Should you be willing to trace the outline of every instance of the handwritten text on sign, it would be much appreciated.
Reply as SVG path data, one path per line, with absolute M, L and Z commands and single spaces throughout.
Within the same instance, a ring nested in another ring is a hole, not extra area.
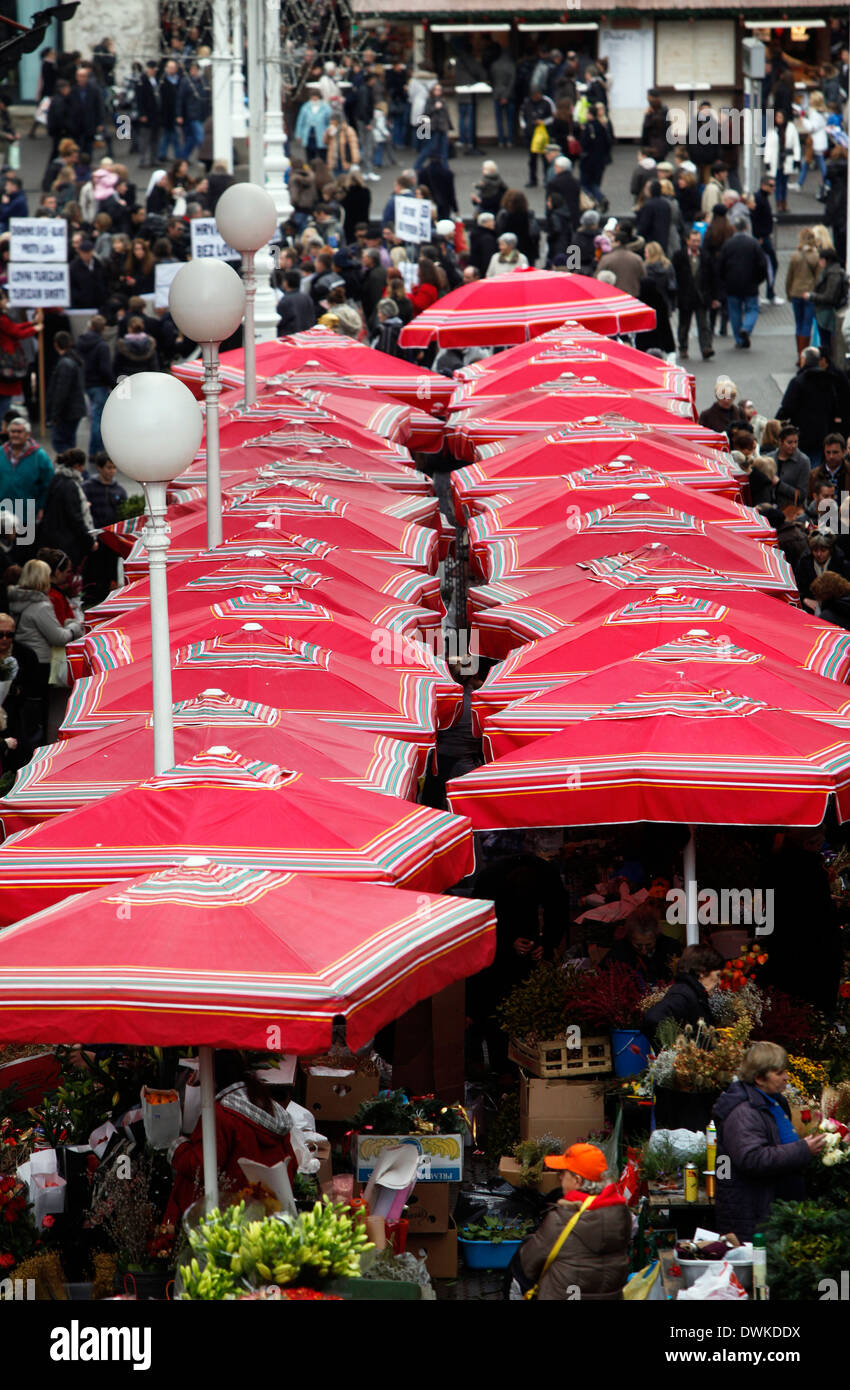
M 191 253 L 193 258 L 216 258 L 230 260 L 240 260 L 239 252 L 230 247 L 220 235 L 214 218 L 197 218 L 190 221 L 191 243 Z
M 395 233 L 402 241 L 418 243 L 429 241 L 431 234 L 431 204 L 425 200 L 396 195 L 395 200 Z
M 67 222 L 62 218 L 48 218 L 34 219 L 12 218 L 10 222 L 10 259 L 15 262 L 61 263 L 67 261 Z
M 10 305 L 21 307 L 67 307 L 70 303 L 69 273 L 67 264 L 41 266 L 9 262 L 7 287 Z

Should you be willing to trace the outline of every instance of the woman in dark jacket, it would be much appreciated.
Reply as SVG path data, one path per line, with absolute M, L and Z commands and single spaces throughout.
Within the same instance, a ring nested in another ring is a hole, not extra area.
M 580 178 L 582 190 L 599 204 L 603 211 L 607 210 L 608 202 L 602 191 L 601 184 L 605 169 L 611 161 L 612 136 L 603 105 L 598 104 L 583 128 L 581 136 L 582 154 L 580 162 Z
M 749 1048 L 739 1069 L 739 1079 L 733 1082 L 716 1103 L 713 1114 L 717 1127 L 717 1154 L 718 1174 L 726 1170 L 723 1180 L 717 1182 L 716 1215 L 717 1230 L 734 1233 L 741 1242 L 748 1242 L 758 1230 L 762 1230 L 775 1200 L 800 1200 L 804 1195 L 803 1171 L 825 1145 L 825 1135 L 818 1134 L 799 1139 L 792 1125 L 788 1104 L 782 1094 L 787 1084 L 787 1056 L 783 1048 L 768 1042 L 757 1042 Z
M 58 455 L 54 467 L 54 476 L 46 496 L 42 520 L 39 527 L 38 540 L 40 545 L 63 551 L 77 569 L 96 544 L 96 532 L 88 500 L 82 487 L 86 469 L 86 456 L 83 450 L 74 448 Z
M 837 311 L 844 295 L 844 273 L 835 250 L 827 247 L 820 251 L 818 266 L 820 271 L 813 290 L 804 294 L 803 299 L 812 301 L 815 306 L 815 319 L 817 323 L 822 346 L 827 357 L 831 356 L 833 335 L 836 329 Z
M 350 171 L 340 182 L 341 195 L 340 199 L 344 214 L 343 233 L 346 244 L 354 243 L 357 223 L 368 222 L 371 202 L 371 192 L 367 187 L 359 171 Z
M 689 1024 L 695 1029 L 701 1019 L 710 1020 L 709 995 L 717 985 L 724 962 L 722 957 L 710 945 L 687 946 L 682 953 L 673 983 L 662 999 L 646 1013 L 643 1024 L 650 1038 L 665 1019 L 672 1018 L 683 1027 Z
M 540 231 L 536 221 L 529 209 L 527 199 L 521 191 L 509 189 L 503 197 L 501 209 L 496 219 L 495 230 L 497 238 L 506 232 L 515 234 L 517 241 L 517 249 L 527 257 L 530 266 L 535 266 L 539 253 Z
M 154 339 L 145 332 L 144 322 L 138 315 L 130 319 L 127 333 L 117 340 L 113 363 L 116 377 L 120 378 L 142 372 L 160 371 L 159 360 Z
M 712 219 L 707 229 L 703 240 L 702 253 L 703 260 L 702 277 L 706 287 L 706 295 L 711 306 L 710 319 L 712 334 L 714 334 L 717 315 L 720 312 L 720 336 L 726 336 L 728 325 L 728 311 L 726 301 L 726 294 L 717 263 L 721 251 L 726 242 L 734 235 L 734 230 L 728 220 L 725 207 L 721 204 L 715 207 L 712 212 Z

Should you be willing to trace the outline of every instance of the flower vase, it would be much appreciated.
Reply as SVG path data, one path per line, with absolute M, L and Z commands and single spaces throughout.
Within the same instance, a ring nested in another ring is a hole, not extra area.
M 629 1076 L 643 1071 L 647 1068 L 650 1049 L 650 1042 L 638 1029 L 611 1029 L 611 1047 L 615 1075 L 622 1077 Z

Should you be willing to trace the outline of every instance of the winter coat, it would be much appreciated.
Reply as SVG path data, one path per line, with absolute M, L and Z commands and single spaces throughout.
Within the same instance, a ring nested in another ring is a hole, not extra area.
M 482 276 L 485 276 L 492 257 L 498 253 L 498 240 L 494 231 L 487 227 L 473 225 L 469 234 L 469 260 L 472 265 L 478 268 Z
M 813 1157 L 803 1138 L 793 1143 L 780 1143 L 778 1127 L 767 1096 L 754 1085 L 734 1081 L 714 1105 L 713 1117 L 717 1126 L 717 1158 L 725 1157 L 731 1160 L 731 1173 L 717 1184 L 715 1219 L 718 1231 L 735 1233 L 742 1243 L 749 1241 L 756 1232 L 763 1229 L 773 1202 L 780 1199 L 801 1200 L 804 1194 L 803 1172 Z M 776 1098 L 790 1119 L 788 1102 L 781 1095 Z
M 739 407 L 733 403 L 728 409 L 716 401 L 700 413 L 698 419 L 700 425 L 717 433 L 723 433 L 730 434 L 733 427 L 745 423 L 743 413 Z
M 182 98 L 182 89 L 186 81 L 184 77 L 178 76 L 174 81 L 167 77 L 163 77 L 159 85 L 162 125 L 167 129 L 174 128 L 183 97 Z
M 798 501 L 803 506 L 808 496 L 811 465 L 808 457 L 798 447 L 789 459 L 779 460 L 778 450 L 770 451 L 769 456 L 776 462 L 777 472 L 776 499 L 779 506 L 789 501 Z
M 785 292 L 787 299 L 802 298 L 804 294 L 813 291 L 818 275 L 818 251 L 814 248 L 792 252 L 786 272 Z
M 678 970 L 672 984 L 662 999 L 644 1015 L 644 1027 L 650 1039 L 664 1020 L 673 1019 L 683 1027 L 690 1024 L 695 1030 L 701 1018 L 709 1021 L 711 1016 L 708 994 L 694 974 Z
M 117 509 L 120 503 L 128 498 L 126 491 L 118 482 L 103 483 L 98 476 L 87 478 L 83 485 L 83 489 L 88 500 L 94 525 L 99 529 L 113 524 L 117 518 Z
M 536 127 L 540 123 L 544 124 L 547 128 L 551 126 L 555 116 L 555 107 L 549 96 L 541 96 L 536 99 L 528 96 L 522 104 L 519 118 L 520 126 L 527 138 L 529 143 Z
M 203 123 L 207 115 L 208 103 L 207 91 L 202 80 L 193 78 L 187 75 L 179 85 L 178 90 L 177 109 L 176 113 L 178 118 L 186 122 L 190 121 Z
M 6 202 L 0 208 L 0 234 L 9 231 L 9 222 L 11 218 L 25 218 L 28 214 L 28 208 L 26 195 L 23 190 L 19 190 Z
M 43 518 L 38 531 L 38 545 L 65 551 L 76 569 L 92 549 L 95 539 L 93 527 L 88 524 L 91 514 L 83 491 L 82 478 L 75 470 L 57 464 L 54 475 L 46 498 Z
M 823 221 L 832 229 L 834 238 L 838 238 L 847 226 L 847 163 L 846 159 L 831 158 L 827 164 L 827 178 L 829 190 L 823 213 Z
M 836 322 L 836 307 L 842 297 L 844 288 L 844 273 L 841 265 L 837 262 L 832 262 L 824 267 L 817 280 L 811 298 L 815 306 L 815 319 L 820 327 L 830 331 L 834 330 Z
M 757 507 L 763 504 L 775 504 L 775 494 L 777 475 L 775 460 L 761 456 L 758 461 L 753 463 L 748 475 L 750 498 L 750 505 Z
M 799 136 L 795 126 L 790 124 L 786 126 L 787 133 L 783 147 L 782 172 L 787 176 L 793 174 L 800 165 L 801 151 Z M 765 171 L 775 178 L 779 168 L 780 149 L 779 144 L 780 129 L 774 126 L 768 130 L 763 151 L 763 163 Z
M 549 212 L 546 220 L 547 246 L 547 260 L 550 265 L 556 256 L 567 254 L 573 238 L 573 225 L 566 207 L 560 207 Z
M 46 494 L 53 476 L 53 466 L 46 452 L 30 438 L 18 460 L 13 463 L 9 443 L 0 447 L 0 494 L 4 498 L 22 502 L 33 501 L 37 513 L 43 510 Z
M 475 205 L 479 213 L 484 212 L 490 212 L 496 215 L 501 207 L 501 200 L 509 188 L 499 174 L 486 174 L 473 188 L 478 197 L 479 202 Z
M 809 584 L 814 577 L 814 564 L 811 555 L 805 517 L 801 516 L 793 520 L 783 520 L 783 524 L 776 528 L 776 545 L 782 552 L 794 571 L 801 597 L 809 597 L 808 587 L 802 592 L 798 575 L 798 566 L 807 559 L 810 563 L 806 567 L 809 574 Z M 840 572 L 844 573 L 843 566 Z
M 718 272 L 728 296 L 744 299 L 758 295 L 759 286 L 767 277 L 767 263 L 765 255 L 755 238 L 745 232 L 738 232 L 724 244 L 717 259 Z
M 94 257 L 87 267 L 79 258 L 72 260 L 69 270 L 69 282 L 71 297 L 71 308 L 97 310 L 104 304 L 108 296 L 106 280 L 102 266 Z
M 610 1185 L 603 1190 L 580 1216 L 544 1277 L 540 1278 L 547 1258 L 557 1238 L 585 1200 L 585 1193 L 573 1193 L 559 1200 L 518 1252 L 519 1270 L 527 1287 L 540 1280 L 538 1301 L 564 1301 L 575 1296 L 573 1291 L 578 1287 L 582 1301 L 619 1301 L 629 1270 L 629 1249 L 631 1234 L 631 1216 L 615 1185 Z
M 278 315 L 277 336 L 282 337 L 312 328 L 316 321 L 316 308 L 310 296 L 300 291 L 287 291 L 278 303 Z
M 606 166 L 611 162 L 611 148 L 613 141 L 609 125 L 592 117 L 584 125 L 581 138 L 582 152 L 580 167 L 583 181 L 593 184 L 600 184 Z
M 453 128 L 448 108 L 446 104 L 445 97 L 435 98 L 433 94 L 429 94 L 425 107 L 424 115 L 430 120 L 430 128 L 432 135 L 439 133 L 449 134 Z
M 27 322 L 17 323 L 6 314 L 0 313 L 0 353 L 13 354 L 23 340 L 34 337 L 36 332 L 36 324 Z M 10 377 L 0 378 L 0 400 L 4 396 L 15 396 L 21 394 L 21 382 L 26 375 L 31 364 L 31 349 L 24 348 L 20 377 Z
M 428 283 L 422 283 L 412 288 L 408 293 L 408 297 L 417 314 L 431 307 L 439 297 L 439 293 L 436 287 Z
M 49 664 L 51 660 L 51 647 L 64 646 L 84 634 L 85 626 L 81 620 L 75 620 L 63 626 L 57 621 L 52 603 L 48 594 L 11 585 L 6 592 L 10 615 L 16 619 L 15 642 L 31 650 L 40 664 Z
M 726 190 L 725 185 L 713 177 L 706 183 L 701 202 L 701 212 L 705 220 L 710 220 L 714 207 L 722 202 L 723 194 Z
M 338 162 L 346 172 L 354 164 L 360 164 L 360 149 L 356 131 L 352 126 L 347 124 L 334 131 L 329 127 L 326 133 L 327 145 L 327 152 L 326 156 L 328 168 L 332 173 L 336 170 Z
M 147 334 L 128 334 L 117 340 L 113 364 L 116 377 L 130 376 L 140 372 L 156 371 L 160 369 L 158 356 L 154 340 Z
M 299 168 L 290 171 L 289 191 L 293 206 L 297 211 L 310 212 L 315 207 L 318 195 L 314 173 L 308 168 Z
M 46 401 L 46 414 L 48 421 L 54 424 L 60 423 L 75 424 L 86 415 L 86 403 L 84 389 L 82 364 L 74 351 L 69 348 L 59 359 L 50 376 L 48 383 Z
M 495 230 L 497 238 L 507 232 L 513 233 L 517 238 L 517 250 L 528 259 L 529 264 L 533 266 L 537 260 L 539 252 L 540 230 L 532 212 L 520 212 L 510 213 L 503 208 L 496 219 Z
M 291 1140 L 292 1120 L 283 1106 L 274 1101 L 272 1114 L 249 1102 L 243 1083 L 237 1083 L 217 1093 L 215 1107 L 216 1151 L 218 1170 L 238 1188 L 247 1182 L 238 1160 L 244 1158 L 270 1167 L 284 1161 L 291 1182 L 297 1169 Z M 178 1143 L 172 1154 L 175 1182 L 164 1219 L 169 1223 L 179 1223 L 182 1214 L 196 1198 L 195 1183 L 202 1170 L 203 1158 L 202 1124 L 199 1120 L 190 1138 Z
M 617 247 L 612 251 L 607 253 L 600 258 L 596 268 L 597 272 L 607 269 L 614 273 L 616 278 L 616 288 L 635 297 L 639 295 L 640 287 L 644 274 L 644 263 L 641 257 L 623 247 Z
M 115 385 L 115 379 L 109 346 L 102 334 L 88 329 L 77 341 L 76 350 L 83 367 L 85 388 L 102 387 L 110 389 Z
M 205 202 L 211 214 L 215 213 L 217 203 L 222 195 L 234 182 L 233 175 L 228 173 L 212 173 L 208 177 L 208 191 Z
M 398 357 L 404 357 L 404 352 L 399 346 L 399 338 L 403 324 L 401 318 L 396 315 L 384 320 L 378 329 L 377 335 L 370 344 L 373 348 L 387 355 Z
M 554 175 L 547 184 L 547 194 L 558 193 L 563 199 L 573 227 L 578 228 L 581 215 L 581 188 L 578 180 L 571 171 L 566 170 Z
M 89 79 L 84 88 L 84 95 L 79 86 L 75 84 L 68 95 L 66 105 L 65 118 L 70 134 L 78 143 L 90 140 L 105 124 L 106 116 L 104 101 L 101 91 L 94 80 Z
M 342 197 L 342 206 L 344 210 L 344 222 L 343 229 L 345 241 L 349 244 L 355 240 L 356 225 L 361 222 L 368 222 L 370 213 L 371 191 L 364 185 L 352 182 L 351 186 L 345 191 Z M 390 225 L 394 225 L 394 216 L 390 221 Z
M 706 307 L 709 299 L 707 277 L 705 273 L 705 260 L 700 252 L 693 267 L 687 247 L 683 247 L 671 257 L 677 281 L 677 302 L 680 312 L 692 311 L 696 308 Z
M 528 268 L 528 259 L 515 248 L 504 259 L 498 252 L 492 257 L 486 272 L 486 278 L 491 278 L 498 275 L 511 272 L 519 268 Z
M 672 217 L 672 210 L 668 200 L 660 195 L 648 199 L 639 210 L 635 222 L 635 234 L 643 237 L 647 243 L 654 241 L 660 244 L 663 251 L 667 254 Z
M 799 444 L 803 453 L 809 455 L 821 449 L 824 437 L 831 432 L 838 432 L 846 438 L 850 424 L 850 385 L 845 374 L 832 367 L 813 366 L 800 369 L 787 387 L 778 410 L 777 418 L 790 421 L 799 427 Z
M 516 87 L 516 66 L 507 52 L 503 51 L 501 55 L 490 65 L 490 83 L 493 89 L 493 102 L 513 101 Z
M 296 140 L 306 147 L 312 130 L 316 145 L 321 146 L 332 115 L 331 106 L 326 102 L 320 101 L 315 104 L 309 100 L 300 107 L 296 121 L 294 136 Z
M 811 596 L 811 586 L 817 576 L 814 557 L 807 539 L 804 534 L 805 549 L 794 567 L 795 577 L 800 597 L 802 601 Z M 850 579 L 850 574 L 841 553 L 836 547 L 830 555 L 826 570 L 830 572 L 839 574 L 843 579 Z
M 667 107 L 662 104 L 656 109 L 650 108 L 645 114 L 639 144 L 643 147 L 651 149 L 653 156 L 660 161 L 666 159 L 671 149 L 667 136 L 669 115 Z

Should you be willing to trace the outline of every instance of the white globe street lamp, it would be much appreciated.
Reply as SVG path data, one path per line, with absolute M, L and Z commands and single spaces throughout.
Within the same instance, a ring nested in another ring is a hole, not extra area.
M 267 191 L 255 183 L 239 183 L 228 188 L 217 202 L 216 221 L 219 232 L 225 241 L 242 255 L 242 274 L 246 292 L 244 345 L 245 361 L 245 401 L 248 408 L 256 403 L 255 303 L 257 285 L 255 267 L 256 253 L 266 248 L 277 228 L 278 216 L 274 201 Z
M 141 537 L 148 551 L 151 614 L 154 771 L 158 775 L 174 764 L 174 750 L 166 559 L 171 532 L 166 520 L 166 484 L 184 471 L 198 452 L 203 431 L 203 419 L 199 404 L 187 387 L 170 375 L 158 373 L 141 373 L 122 379 L 107 399 L 102 415 L 101 430 L 106 451 L 122 471 L 143 486 L 149 517 Z
M 222 500 L 220 464 L 219 399 L 222 387 L 219 372 L 219 344 L 230 337 L 241 323 L 245 307 L 245 290 L 237 273 L 224 261 L 210 258 L 191 261 L 182 266 L 171 283 L 169 294 L 169 308 L 174 322 L 182 333 L 201 345 L 204 367 L 203 388 L 206 404 L 207 547 L 212 550 L 222 543 Z

